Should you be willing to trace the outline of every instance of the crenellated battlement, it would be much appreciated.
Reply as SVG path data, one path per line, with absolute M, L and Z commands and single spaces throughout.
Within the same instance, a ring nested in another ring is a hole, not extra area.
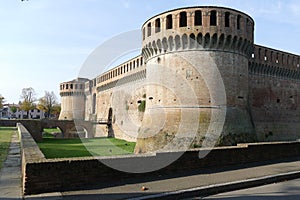
M 249 62 L 249 72 L 252 74 L 265 75 L 270 76 L 274 76 L 280 78 L 285 78 L 289 79 L 300 80 L 300 56 L 286 52 L 281 51 L 274 49 L 258 45 L 254 45 L 254 51 Z
M 85 82 L 89 80 L 88 79 L 78 78 L 71 81 L 67 82 L 65 82 L 60 84 L 60 95 L 63 96 L 83 96 L 84 94 L 85 86 Z
M 192 7 L 188 8 L 183 8 L 165 12 L 150 19 L 142 26 L 143 44 L 142 54 L 146 61 L 150 57 L 158 55 L 162 53 L 177 51 L 200 50 L 210 50 L 231 51 L 243 54 L 250 58 L 252 51 L 253 40 L 254 22 L 250 16 L 239 11 L 227 8 L 217 7 Z
M 139 72 L 145 70 L 145 68 L 144 61 L 142 56 L 138 56 L 136 57 L 131 59 L 125 62 L 102 74 L 96 78 L 96 86 L 97 88 L 110 83 L 113 82 L 117 81 L 123 78 Z
M 254 50 L 251 57 L 250 61 L 262 65 L 276 66 L 293 70 L 300 70 L 300 56 L 298 55 L 270 48 L 258 45 L 254 45 Z

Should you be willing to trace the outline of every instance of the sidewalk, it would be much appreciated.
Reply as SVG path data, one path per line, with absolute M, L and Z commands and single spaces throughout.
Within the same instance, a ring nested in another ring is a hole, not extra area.
M 21 184 L 21 160 L 20 149 L 20 145 L 17 133 L 17 131 L 16 130 L 12 137 L 11 143 L 9 149 L 8 157 L 4 163 L 3 167 L 0 172 L 0 199 L 3 200 L 15 200 L 22 199 Z
M 298 178 L 300 177 L 300 158 L 293 161 L 286 161 L 278 163 L 269 164 L 258 166 L 247 166 L 247 168 L 226 168 L 222 171 L 217 172 L 209 171 L 200 174 L 181 177 L 171 178 L 163 177 L 159 180 L 140 182 L 140 180 L 135 184 L 133 179 L 130 184 L 126 184 L 119 186 L 109 187 L 100 189 L 76 191 L 38 195 L 34 196 L 27 196 L 26 199 L 34 200 L 41 199 L 64 199 L 62 200 L 85 199 L 89 200 L 96 199 L 106 200 L 117 199 L 133 199 L 137 200 L 146 199 L 178 199 L 190 197 L 196 195 L 203 195 L 212 194 L 225 191 L 229 191 L 241 188 L 252 187 L 258 185 L 291 179 Z M 149 189 L 145 191 L 141 190 L 142 185 Z

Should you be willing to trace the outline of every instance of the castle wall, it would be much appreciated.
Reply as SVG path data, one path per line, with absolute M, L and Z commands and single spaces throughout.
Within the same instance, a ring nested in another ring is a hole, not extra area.
M 85 91 L 86 97 L 86 105 L 85 120 L 93 120 L 102 124 L 97 125 L 95 135 L 97 137 L 105 137 L 109 136 L 130 141 L 136 141 L 136 137 L 138 129 L 143 118 L 144 110 L 140 108 L 146 105 L 143 105 L 146 97 L 144 82 L 143 82 L 146 77 L 146 70 L 142 57 L 138 56 L 110 70 L 90 81 L 86 83 Z M 111 125 L 105 125 L 110 121 L 111 121 Z
M 300 75 L 299 62 L 300 56 L 256 45 L 254 53 L 249 63 L 250 95 L 250 100 L 252 115 L 259 141 L 273 141 L 292 140 L 299 139 L 300 117 L 300 95 Z
M 137 133 L 143 119 L 144 109 L 141 104 L 144 104 L 146 96 L 146 92 L 144 82 L 146 75 L 145 69 L 141 68 L 125 78 L 118 80 L 114 85 L 114 87 L 105 89 L 98 86 L 97 105 L 97 115 L 98 119 L 104 121 L 108 118 L 111 118 L 112 126 L 110 129 L 105 126 L 98 126 L 102 130 L 99 132 L 105 133 L 109 136 L 127 140 L 130 141 L 136 141 Z
M 168 11 L 155 16 L 146 21 L 142 27 L 142 54 L 98 76 L 92 80 L 81 80 L 85 85 L 84 90 L 65 89 L 66 85 L 75 84 L 72 82 L 62 83 L 61 87 L 62 105 L 62 113 L 59 119 L 70 119 L 72 115 L 90 121 L 102 122 L 102 126 L 97 124 L 95 136 L 111 136 L 132 141 L 137 141 L 136 152 L 148 152 L 160 150 L 184 150 L 190 145 L 196 147 L 203 146 L 216 142 L 216 145 L 234 145 L 241 142 L 289 140 L 299 139 L 300 118 L 299 113 L 300 56 L 254 44 L 254 21 L 250 16 L 237 10 L 220 7 L 201 6 L 177 9 Z M 74 101 L 80 104 L 74 107 Z M 110 124 L 106 127 L 105 122 Z

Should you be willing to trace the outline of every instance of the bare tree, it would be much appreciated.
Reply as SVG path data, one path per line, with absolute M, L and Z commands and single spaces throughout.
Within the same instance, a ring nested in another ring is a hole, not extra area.
M 34 102 L 36 101 L 36 94 L 33 88 L 29 87 L 30 88 L 23 88 L 22 91 L 21 98 L 22 100 L 20 106 L 21 109 L 27 112 L 27 116 L 29 117 L 29 111 L 35 108 Z
M 51 92 L 45 91 L 45 95 L 41 98 L 39 99 L 38 108 L 38 109 L 43 110 L 46 114 L 47 117 L 50 117 L 53 111 L 53 109 L 57 103 L 57 98 L 53 91 Z

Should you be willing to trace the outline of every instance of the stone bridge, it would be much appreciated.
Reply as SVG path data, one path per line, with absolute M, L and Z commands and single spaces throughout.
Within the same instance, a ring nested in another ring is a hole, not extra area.
M 31 134 L 35 141 L 41 141 L 42 139 L 42 133 L 44 128 L 54 128 L 58 127 L 62 132 L 63 137 L 66 138 L 71 138 L 78 137 L 77 133 L 76 135 L 77 130 L 83 130 L 87 133 L 86 134 L 85 136 L 89 138 L 93 138 L 95 134 L 95 124 L 94 122 L 79 120 L 51 120 L 47 119 L 39 120 L 24 120 L 19 119 L 15 120 L 0 120 L 0 126 L 2 126 L 15 127 L 17 123 L 21 123 Z

